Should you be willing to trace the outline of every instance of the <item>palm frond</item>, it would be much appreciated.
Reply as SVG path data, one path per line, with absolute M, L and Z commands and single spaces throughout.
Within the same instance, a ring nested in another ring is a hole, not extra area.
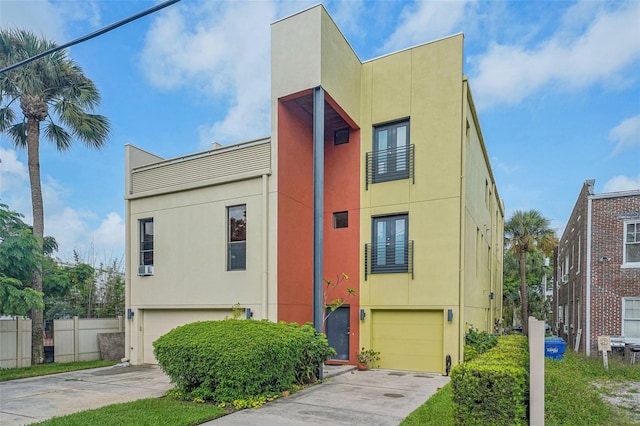
M 27 127 L 26 122 L 21 122 L 13 125 L 8 128 L 3 132 L 7 133 L 10 139 L 15 146 L 19 148 L 26 148 L 27 144 Z
M 72 138 L 70 134 L 62 127 L 57 125 L 50 120 L 44 130 L 44 133 L 47 138 L 56 145 L 57 150 L 61 151 L 65 151 L 71 148 L 72 144 Z
M 15 113 L 11 107 L 7 106 L 0 109 L 0 132 L 4 132 L 14 123 L 15 119 Z

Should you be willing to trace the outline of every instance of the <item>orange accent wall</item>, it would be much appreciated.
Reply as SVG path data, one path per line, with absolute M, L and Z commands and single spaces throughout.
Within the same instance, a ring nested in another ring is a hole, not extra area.
M 333 144 L 333 134 L 326 135 L 328 139 L 325 144 L 324 250 L 324 277 L 333 280 L 344 272 L 349 276 L 349 280 L 340 284 L 331 297 L 348 298 L 346 303 L 350 306 L 350 360 L 353 364 L 358 359 L 354 356 L 359 349 L 359 299 L 360 295 L 359 276 L 360 261 L 359 257 L 360 203 L 360 130 L 352 129 L 350 134 L 349 143 L 337 146 Z M 348 211 L 348 228 L 333 229 L 333 212 Z M 346 291 L 346 287 L 352 287 L 356 291 L 355 295 L 349 297 Z
M 278 319 L 303 324 L 312 320 L 313 244 L 313 146 L 312 127 L 300 117 L 298 113 L 279 101 L 278 106 L 278 233 L 277 239 L 278 253 Z
M 278 306 L 278 320 L 301 323 L 312 322 L 313 317 L 313 141 L 311 117 L 297 106 L 291 96 L 278 102 Z M 351 129 L 349 143 L 335 146 L 333 131 L 325 135 L 324 206 L 324 278 L 335 280 L 345 272 L 350 279 L 340 284 L 332 294 L 330 298 L 343 298 L 350 307 L 350 362 L 355 362 L 359 339 L 359 289 L 360 171 L 360 129 Z M 334 229 L 333 212 L 348 211 L 348 228 Z M 353 123 L 327 94 L 327 103 L 339 112 L 349 124 Z M 352 296 L 347 296 L 346 287 L 353 287 L 357 293 Z M 306 92 L 299 96 L 310 96 Z

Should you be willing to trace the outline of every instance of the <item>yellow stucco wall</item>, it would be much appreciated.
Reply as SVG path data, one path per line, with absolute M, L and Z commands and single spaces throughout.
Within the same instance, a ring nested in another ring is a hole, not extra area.
M 488 332 L 494 332 L 495 318 L 501 318 L 502 302 L 502 274 L 504 214 L 487 156 L 479 125 L 473 109 L 472 99 L 465 81 L 464 138 L 465 163 L 464 182 L 465 210 L 465 232 L 464 245 L 465 249 L 464 276 L 464 300 L 466 325 Z M 493 299 L 489 298 L 493 292 Z
M 445 371 L 445 354 L 450 354 L 455 362 L 459 355 L 459 313 L 460 211 L 461 140 L 460 129 L 462 105 L 462 36 L 458 35 L 363 63 L 362 71 L 362 182 L 366 180 L 365 171 L 366 152 L 373 150 L 373 129 L 376 125 L 408 118 L 410 123 L 410 143 L 415 145 L 415 183 L 410 179 L 371 184 L 366 189 L 363 184 L 361 196 L 361 232 L 362 246 L 372 241 L 372 217 L 408 212 L 409 222 L 409 239 L 414 241 L 414 269 L 413 280 L 410 274 L 370 274 L 361 287 L 361 305 L 369 316 L 381 311 L 439 313 L 443 343 L 440 348 L 438 371 Z M 366 347 L 371 346 L 377 333 L 366 319 L 361 324 L 361 344 Z M 412 346 L 414 328 L 398 326 L 399 345 Z M 447 316 L 448 309 L 454 310 L 453 320 L 449 322 Z M 425 324 L 425 330 L 434 328 Z

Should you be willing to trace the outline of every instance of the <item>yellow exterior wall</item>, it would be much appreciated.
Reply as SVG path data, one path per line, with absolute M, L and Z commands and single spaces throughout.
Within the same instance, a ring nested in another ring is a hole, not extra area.
M 495 320 L 501 318 L 502 304 L 502 270 L 504 223 L 504 213 L 488 160 L 486 151 L 468 87 L 465 81 L 465 113 L 463 125 L 465 132 L 464 138 L 465 164 L 464 180 L 465 208 L 465 235 L 464 290 L 465 326 L 472 326 L 477 329 L 494 333 Z M 489 297 L 493 292 L 493 300 Z
M 361 230 L 362 246 L 372 241 L 372 217 L 400 213 L 409 213 L 409 239 L 414 241 L 414 278 L 409 274 L 371 274 L 361 287 L 361 304 L 368 315 L 385 310 L 400 312 L 440 312 L 443 341 L 440 349 L 438 372 L 445 372 L 445 355 L 450 354 L 455 364 L 459 356 L 459 322 L 461 317 L 460 306 L 459 281 L 461 204 L 460 193 L 461 158 L 460 129 L 462 106 L 462 36 L 459 35 L 363 63 L 362 78 L 362 182 L 366 179 L 365 172 L 366 152 L 373 150 L 373 129 L 375 125 L 408 118 L 410 125 L 410 143 L 415 145 L 415 183 L 410 179 L 371 184 L 361 192 Z M 365 317 L 360 329 L 362 346 L 369 347 L 373 344 L 372 325 Z M 397 327 L 398 340 L 409 342 L 415 337 L 411 327 Z M 447 316 L 448 309 L 454 310 L 453 320 L 449 322 Z

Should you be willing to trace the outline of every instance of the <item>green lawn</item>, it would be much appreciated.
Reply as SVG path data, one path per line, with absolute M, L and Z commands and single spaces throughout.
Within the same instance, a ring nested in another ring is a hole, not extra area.
M 210 404 L 183 402 L 165 398 L 149 398 L 126 403 L 109 405 L 98 409 L 89 410 L 65 416 L 53 418 L 37 424 L 51 426 L 80 426 L 93 425 L 126 426 L 130 425 L 141 426 L 150 426 L 163 425 L 182 426 L 197 425 L 224 415 L 225 411 L 217 406 Z
M 640 381 L 640 365 L 630 365 L 628 359 L 610 359 L 608 372 L 604 370 L 601 359 L 590 358 L 568 351 L 562 360 L 545 359 L 545 425 L 550 426 L 558 425 L 567 426 L 600 425 L 635 425 L 624 409 L 614 407 L 602 400 L 602 393 L 609 391 L 607 387 L 599 389 L 592 384 L 595 382 L 622 383 L 626 381 Z M 403 421 L 400 425 L 454 425 L 451 386 L 447 385 Z
M 109 361 L 97 360 L 95 361 L 86 361 L 67 363 L 57 363 L 41 364 L 34 366 L 6 369 L 0 369 L 0 382 L 3 381 L 19 379 L 40 376 L 86 369 L 110 366 L 117 364 L 113 361 Z

